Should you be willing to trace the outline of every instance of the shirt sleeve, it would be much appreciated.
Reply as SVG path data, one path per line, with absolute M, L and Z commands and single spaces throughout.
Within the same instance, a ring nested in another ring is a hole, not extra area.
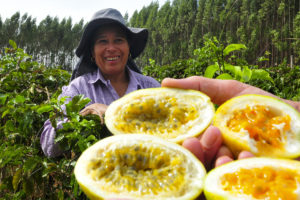
M 47 157 L 56 157 L 62 154 L 62 151 L 57 143 L 54 142 L 56 134 L 55 129 L 52 125 L 49 119 L 44 123 L 44 126 L 43 131 L 41 135 L 40 140 L 41 147 L 44 153 Z M 79 94 L 78 90 L 77 89 L 74 85 L 71 85 L 67 86 L 63 86 L 62 90 L 62 94 L 58 97 L 59 99 L 68 95 L 70 98 L 66 100 L 69 101 L 75 96 Z M 58 122 L 57 124 L 57 128 L 60 129 L 67 120 L 67 117 L 63 120 Z

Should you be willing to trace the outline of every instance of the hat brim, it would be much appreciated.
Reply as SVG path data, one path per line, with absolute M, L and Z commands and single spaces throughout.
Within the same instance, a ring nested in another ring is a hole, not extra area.
M 110 18 L 103 18 L 99 19 L 96 19 L 90 22 L 85 29 L 78 47 L 75 52 L 78 57 L 79 57 L 84 54 L 84 51 L 89 51 L 89 47 L 90 41 L 94 31 L 101 26 L 105 24 L 111 24 L 109 23 L 117 24 L 123 29 L 125 30 L 130 38 L 130 50 L 131 56 L 133 59 L 139 56 L 142 52 L 146 46 L 148 37 L 148 30 L 144 28 L 136 28 L 128 27 L 124 25 L 118 21 Z

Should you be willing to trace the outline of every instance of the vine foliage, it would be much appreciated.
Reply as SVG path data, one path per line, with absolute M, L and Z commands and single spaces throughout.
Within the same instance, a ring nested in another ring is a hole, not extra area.
M 89 146 L 100 139 L 106 131 L 105 127 L 101 125 L 99 117 L 92 115 L 82 117 L 78 113 L 90 100 L 81 96 L 77 96 L 65 105 L 67 108 L 65 113 L 62 109 L 65 99 L 56 100 L 61 91 L 61 87 L 69 82 L 70 74 L 66 71 L 58 68 L 48 68 L 32 60 L 32 57 L 19 48 L 15 42 L 11 40 L 10 42 L 11 48 L 6 48 L 0 59 L 0 153 L 0 195 L 0 199 L 85 199 L 73 175 L 73 169 L 79 155 Z M 58 158 L 53 159 L 45 157 L 40 146 L 40 135 L 43 129 L 44 122 L 49 118 L 55 127 L 58 121 L 67 118 L 68 122 L 64 124 L 63 128 L 57 131 L 56 141 L 60 143 L 64 153 Z

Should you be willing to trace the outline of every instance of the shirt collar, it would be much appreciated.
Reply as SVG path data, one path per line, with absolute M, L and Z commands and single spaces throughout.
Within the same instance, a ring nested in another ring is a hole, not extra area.
M 129 77 L 129 82 L 128 87 L 126 93 L 127 94 L 134 91 L 139 89 L 141 88 L 141 84 L 140 83 L 136 78 L 136 72 L 135 72 L 128 67 L 127 68 L 126 66 Z
M 128 87 L 126 93 L 126 94 L 131 92 L 133 91 L 141 88 L 141 85 L 136 78 L 135 75 L 136 72 L 135 72 L 128 67 L 126 65 L 126 69 L 128 73 L 129 78 L 129 82 Z M 98 81 L 102 82 L 103 84 L 107 86 L 109 83 L 109 81 L 105 80 L 105 79 L 102 74 L 99 68 L 97 70 L 91 73 L 91 77 L 88 83 L 93 84 L 94 84 Z
M 88 83 L 93 84 L 94 84 L 98 81 L 99 81 L 106 85 L 108 84 L 107 79 L 106 81 L 102 74 L 99 68 L 97 68 L 97 70 L 91 73 L 91 77 L 89 81 L 88 82 Z

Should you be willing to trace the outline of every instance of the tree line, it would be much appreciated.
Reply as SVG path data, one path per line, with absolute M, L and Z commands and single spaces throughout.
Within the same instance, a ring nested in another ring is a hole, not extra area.
M 28 54 L 32 55 L 35 60 L 47 66 L 61 66 L 61 69 L 70 70 L 76 59 L 75 53 L 75 49 L 79 43 L 85 24 L 83 20 L 72 25 L 72 18 L 65 18 L 60 21 L 57 17 L 48 16 L 37 25 L 36 19 L 26 13 L 23 15 L 17 12 L 3 22 L 0 17 L 0 48 L 7 47 L 9 46 L 9 39 L 14 40 L 20 48 L 24 49 Z
M 187 59 L 193 56 L 194 50 L 202 46 L 206 38 L 216 37 L 224 47 L 228 44 L 233 43 L 245 44 L 247 49 L 235 56 L 244 58 L 251 64 L 256 64 L 261 57 L 268 58 L 264 65 L 273 66 L 283 63 L 290 65 L 300 65 L 300 0 L 184 0 L 171 0 L 162 5 L 155 1 L 136 12 L 128 19 L 127 13 L 125 17 L 129 26 L 136 27 L 144 27 L 149 29 L 149 39 L 147 47 L 141 56 L 137 59 L 137 63 L 142 67 L 148 64 L 149 58 L 154 59 L 158 65 L 169 64 L 179 59 Z M 22 15 L 18 12 L 4 21 L 0 18 L 0 47 L 8 46 L 8 40 L 12 39 L 22 48 L 41 62 L 48 66 L 60 66 L 64 69 L 71 70 L 75 59 L 74 51 L 78 44 L 85 25 L 83 19 L 78 23 L 72 24 L 71 18 L 61 20 L 48 16 L 38 24 L 35 19 L 27 14 Z
M 146 27 L 150 29 L 150 39 L 148 47 L 142 57 L 143 63 L 148 58 L 153 58 L 160 64 L 166 64 L 171 62 L 175 59 L 185 59 L 192 56 L 195 49 L 200 48 L 203 44 L 205 37 L 217 37 L 223 46 L 232 43 L 241 43 L 246 45 L 247 49 L 242 56 L 251 64 L 255 64 L 258 59 L 263 56 L 267 56 L 269 60 L 266 65 L 273 66 L 283 62 L 299 64 L 300 60 L 300 0 L 191 0 L 173 0 L 172 2 L 168 1 L 160 7 L 157 3 L 153 3 L 134 13 L 130 20 L 131 26 Z

